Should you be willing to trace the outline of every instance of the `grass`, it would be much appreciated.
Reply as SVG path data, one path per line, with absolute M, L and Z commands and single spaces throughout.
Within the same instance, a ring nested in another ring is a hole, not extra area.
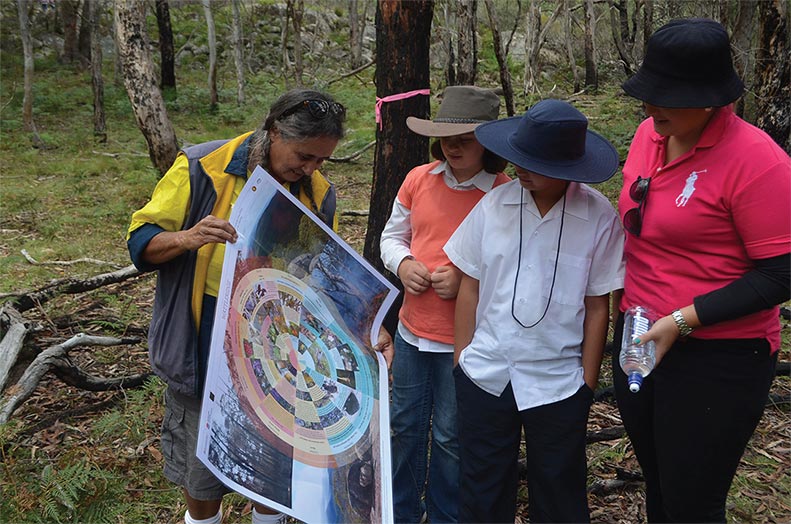
M 34 289 L 61 277 L 85 278 L 110 269 L 92 264 L 61 266 L 30 264 L 21 253 L 22 249 L 41 262 L 87 257 L 122 265 L 129 264 L 124 237 L 131 213 L 146 202 L 159 176 L 148 158 L 145 141 L 137 128 L 124 89 L 114 82 L 111 63 L 104 64 L 108 143 L 93 141 L 90 73 L 59 64 L 50 56 L 36 59 L 35 123 L 47 146 L 36 150 L 21 125 L 22 75 L 19 47 L 7 34 L 0 36 L 3 52 L 0 77 L 0 293 Z M 0 522 L 178 522 L 185 510 L 179 490 L 162 477 L 158 436 L 162 413 L 162 382 L 154 378 L 143 388 L 115 394 L 95 394 L 68 387 L 50 376 L 10 423 L 0 427 Z M 240 107 L 235 104 L 235 82 L 231 62 L 219 62 L 220 105 L 214 111 L 208 107 L 208 90 L 201 60 L 186 57 L 177 70 L 177 95 L 167 102 L 169 116 L 182 144 L 231 137 L 257 126 L 266 108 L 286 86 L 279 74 L 262 72 L 248 77 L 246 104 Z M 149 275 L 131 283 L 88 293 L 81 297 L 62 297 L 31 313 L 48 331 L 40 346 L 64 339 L 77 331 L 116 336 L 145 336 L 154 281 Z M 791 514 L 760 498 L 775 496 L 788 500 L 791 484 L 787 471 L 775 477 L 779 464 L 751 447 L 746 457 L 749 465 L 737 476 L 731 498 L 731 516 L 741 520 L 787 520 Z M 347 134 L 334 154 L 340 158 L 357 151 L 375 138 L 373 68 L 331 84 L 327 89 L 348 107 Z M 573 101 L 590 119 L 591 127 L 613 141 L 623 160 L 634 129 L 641 116 L 639 104 L 621 95 L 617 87 L 603 87 L 596 95 L 578 95 Z M 323 172 L 338 185 L 339 211 L 368 209 L 373 163 L 372 148 L 353 163 L 327 162 Z M 73 352 L 73 358 L 96 373 L 115 376 L 136 373 L 146 366 L 145 345 Z M 590 447 L 590 471 L 598 475 L 612 469 L 612 465 L 634 460 L 627 439 Z M 179 48 L 195 26 L 203 23 L 198 5 L 172 11 Z M 361 253 L 366 218 L 341 217 L 340 234 Z M 226 523 L 249 522 L 249 504 L 240 496 L 231 496 L 225 501 Z M 325 86 L 345 65 L 310 63 L 309 69 L 318 86 Z M 495 85 L 497 77 L 492 53 L 481 53 L 480 83 Z M 555 73 L 542 88 L 559 96 L 570 96 L 569 80 Z M 597 188 L 614 201 L 621 187 L 619 175 Z M 788 452 L 773 448 L 768 451 L 788 467 Z M 515 105 L 522 110 L 536 99 L 519 95 Z M 784 438 L 788 441 L 788 413 L 774 409 L 772 417 L 786 417 Z M 441 83 L 442 71 L 433 70 L 432 85 Z M 784 329 L 784 358 L 788 360 L 788 329 Z M 102 407 L 96 412 L 80 413 L 86 406 Z M 0 7 L 11 21 L 8 2 Z M 27 349 L 27 360 L 42 346 Z M 69 412 L 70 416 L 59 421 L 56 414 Z M 775 478 L 770 485 L 762 484 L 764 478 Z

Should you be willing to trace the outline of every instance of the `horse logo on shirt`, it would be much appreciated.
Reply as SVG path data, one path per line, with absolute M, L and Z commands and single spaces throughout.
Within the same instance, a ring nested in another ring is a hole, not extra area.
M 692 171 L 686 180 L 685 185 L 681 193 L 676 199 L 676 203 L 677 207 L 684 207 L 692 196 L 696 188 L 694 184 L 698 178 L 698 174 L 707 172 L 707 170 L 700 171 Z

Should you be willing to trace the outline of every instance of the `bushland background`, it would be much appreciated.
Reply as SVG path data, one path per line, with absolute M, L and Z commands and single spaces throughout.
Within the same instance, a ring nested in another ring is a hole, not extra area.
M 612 140 L 624 160 L 632 133 L 642 117 L 641 104 L 623 95 L 619 86 L 641 59 L 645 36 L 674 16 L 708 16 L 722 21 L 731 31 L 735 56 L 749 89 L 738 107 L 749 121 L 765 126 L 788 151 L 788 3 L 764 1 L 500 0 L 412 2 L 223 0 L 199 1 L 0 0 L 0 300 L 4 302 L 0 317 L 0 415 L 8 421 L 0 426 L 0 522 L 180 522 L 185 510 L 180 492 L 162 477 L 159 444 L 163 383 L 149 376 L 145 338 L 156 276 L 123 273 L 129 263 L 124 237 L 130 214 L 147 200 L 167 161 L 141 130 L 130 63 L 112 20 L 122 11 L 141 8 L 140 48 L 148 53 L 154 78 L 150 98 L 162 97 L 158 131 L 172 127 L 175 146 L 234 136 L 258 126 L 270 103 L 287 88 L 302 85 L 328 90 L 348 107 L 348 133 L 322 171 L 338 186 L 341 237 L 376 263 L 372 251 L 408 162 L 427 161 L 427 141 L 386 157 L 386 144 L 398 144 L 405 116 L 433 114 L 444 86 L 469 82 L 505 90 L 502 116 L 519 114 L 542 97 L 558 97 L 572 102 L 590 118 L 591 127 Z M 730 522 L 791 522 L 791 460 L 788 364 L 773 385 L 771 401 L 743 459 L 727 503 Z M 597 522 L 637 522 L 644 518 L 644 484 L 610 392 L 609 362 L 606 358 L 590 420 L 589 479 L 592 519 Z M 374 122 L 374 101 L 385 86 L 406 85 L 411 66 L 433 94 L 422 101 L 386 107 L 382 130 Z M 408 63 L 376 62 L 398 42 L 391 25 L 394 18 L 413 29 L 403 36 L 426 44 L 428 54 L 400 57 Z M 224 504 L 225 522 L 249 522 L 250 505 L 233 495 Z M 614 201 L 620 188 L 620 174 L 598 188 Z M 789 326 L 784 318 L 781 362 L 789 361 Z M 519 521 L 530 518 L 524 485 L 519 500 Z M 73 337 L 79 334 L 116 339 L 99 346 Z M 3 360 L 15 347 L 20 352 L 10 363 Z M 31 388 L 24 401 L 15 401 L 24 388 Z

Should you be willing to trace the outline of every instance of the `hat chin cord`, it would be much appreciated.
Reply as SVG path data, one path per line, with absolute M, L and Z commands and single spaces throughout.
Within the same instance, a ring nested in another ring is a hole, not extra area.
M 563 194 L 563 204 L 561 212 L 561 218 L 557 243 L 556 254 L 550 291 L 544 311 L 538 320 L 529 325 L 525 325 L 515 314 L 515 299 L 522 259 L 523 233 L 523 204 L 524 188 L 520 188 L 520 211 L 519 240 L 518 261 L 516 274 L 514 282 L 511 305 L 511 313 L 514 320 L 522 327 L 526 329 L 534 328 L 544 319 L 550 306 L 556 279 L 565 216 L 566 202 L 566 195 L 568 188 L 568 183 Z

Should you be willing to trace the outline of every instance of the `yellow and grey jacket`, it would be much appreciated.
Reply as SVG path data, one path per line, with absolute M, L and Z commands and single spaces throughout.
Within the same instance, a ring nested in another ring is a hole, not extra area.
M 152 238 L 161 232 L 187 230 L 210 214 L 228 220 L 231 209 L 246 181 L 250 132 L 233 139 L 208 142 L 189 147 L 180 152 L 173 165 L 158 183 L 150 201 L 133 214 L 127 237 L 127 245 L 133 262 L 140 271 L 159 271 L 151 323 L 148 336 L 149 354 L 154 372 L 176 391 L 187 396 L 198 396 L 202 389 L 211 330 L 205 324 L 203 334 L 199 335 L 201 325 L 212 321 L 224 255 L 224 245 L 213 243 L 205 245 L 196 251 L 189 251 L 165 263 L 153 265 L 143 261 L 143 252 Z M 299 184 L 285 185 L 309 209 L 313 206 L 333 229 L 337 229 L 335 188 L 317 170 L 310 178 L 313 201 Z

